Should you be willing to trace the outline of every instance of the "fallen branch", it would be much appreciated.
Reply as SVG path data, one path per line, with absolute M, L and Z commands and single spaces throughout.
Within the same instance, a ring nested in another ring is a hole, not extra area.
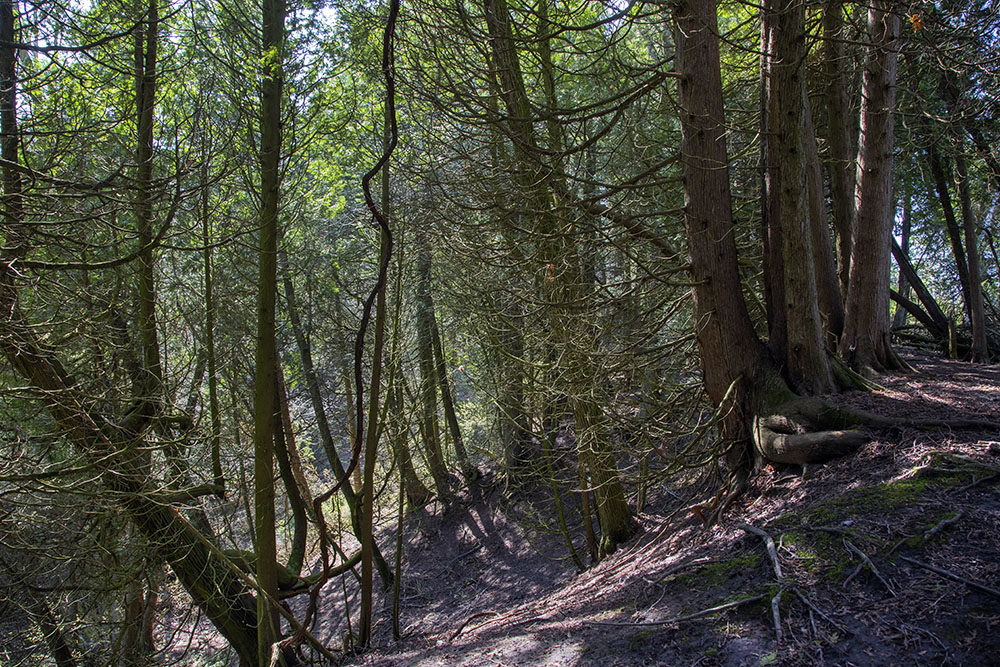
M 473 620 L 487 616 L 495 616 L 499 612 L 491 611 L 474 614 L 465 620 L 461 625 L 449 638 L 449 642 L 452 641 L 459 636 L 462 632 Z
M 591 625 L 623 627 L 643 627 L 668 625 L 695 619 L 715 613 L 762 600 L 766 598 L 767 594 L 762 594 L 757 596 L 746 598 L 714 607 L 706 609 L 687 615 L 659 621 L 631 622 L 589 621 L 584 621 L 584 623 Z
M 1000 591 L 997 590 L 949 571 L 903 556 L 899 559 L 909 563 L 928 570 L 942 576 L 964 584 L 969 587 L 983 592 L 1000 599 Z
M 894 598 L 896 593 L 871 560 L 867 555 L 855 546 L 849 540 L 844 539 L 844 544 L 848 551 L 855 553 L 862 559 L 862 563 L 856 567 L 843 583 L 843 587 L 846 587 L 849 583 L 860 571 L 866 564 L 869 569 L 883 585 Z
M 926 542 L 943 529 L 956 523 L 964 517 L 964 509 L 959 509 L 953 517 L 943 519 L 930 529 L 923 534 L 923 540 Z
M 839 624 L 815 605 L 800 591 L 796 588 L 792 588 L 793 591 L 808 608 L 816 613 L 821 617 L 840 631 L 846 634 L 853 634 L 853 632 L 845 628 Z
M 772 619 L 774 624 L 776 636 L 776 641 L 780 643 L 783 638 L 783 633 L 781 627 L 780 608 L 779 608 L 781 596 L 784 594 L 784 588 L 782 588 L 771 598 L 771 605 Z
M 448 563 L 447 567 L 451 567 L 452 565 L 466 557 L 475 553 L 482 548 L 482 544 L 478 544 L 478 545 L 470 549 L 455 557 Z
M 763 540 L 774 570 L 776 577 L 779 581 L 784 579 L 782 574 L 781 567 L 779 562 L 775 544 L 773 538 L 766 532 L 747 523 L 740 522 L 735 525 L 745 531 L 752 533 L 758 536 Z

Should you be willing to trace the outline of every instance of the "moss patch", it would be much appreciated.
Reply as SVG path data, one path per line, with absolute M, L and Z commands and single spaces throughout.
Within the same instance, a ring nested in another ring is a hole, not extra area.
M 760 555 L 756 553 L 748 553 L 718 562 L 706 564 L 695 570 L 689 572 L 675 574 L 664 579 L 661 583 L 675 583 L 687 589 L 698 590 L 718 586 L 730 581 L 734 575 L 755 569 L 760 565 Z

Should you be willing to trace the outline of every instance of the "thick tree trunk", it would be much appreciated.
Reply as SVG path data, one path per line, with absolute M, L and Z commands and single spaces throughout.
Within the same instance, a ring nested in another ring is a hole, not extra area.
M 684 210 L 692 277 L 695 327 L 703 368 L 705 389 L 713 405 L 719 406 L 729 395 L 734 381 L 738 382 L 736 400 L 745 400 L 759 368 L 767 363 L 767 353 L 757 337 L 742 295 L 732 217 L 717 34 L 716 4 L 714 0 L 686 0 L 675 4 L 676 67 L 680 75 L 678 87 L 681 110 L 681 155 L 684 190 Z M 747 426 L 734 414 L 730 421 L 730 436 L 739 439 L 749 436 Z
M 890 250 L 893 223 L 892 173 L 893 132 L 899 29 L 899 17 L 887 0 L 876 0 L 869 10 L 868 18 L 871 43 L 864 72 L 856 192 L 857 206 L 850 285 L 847 297 L 845 331 L 840 344 L 840 354 L 853 368 L 867 372 L 905 368 L 905 364 L 892 349 L 890 339 L 889 306 Z
M 774 21 L 765 31 L 772 36 L 768 79 L 770 83 L 768 157 L 775 162 L 766 169 L 771 178 L 766 196 L 778 198 L 778 231 L 767 234 L 773 243 L 778 239 L 782 256 L 781 299 L 773 304 L 772 310 L 784 310 L 784 349 L 776 349 L 772 340 L 769 346 L 793 385 L 809 393 L 827 393 L 836 389 L 823 338 L 823 330 L 819 314 L 808 194 L 807 141 L 814 141 L 811 136 L 805 136 L 806 110 L 804 71 L 805 63 L 805 8 L 803 0 L 769 0 L 770 11 L 765 11 L 765 21 Z
M 779 139 L 778 130 L 775 125 L 779 115 L 778 108 L 779 96 L 776 90 L 777 81 L 774 70 L 775 59 L 774 54 L 777 40 L 775 2 L 767 2 L 760 8 L 761 22 L 760 86 L 761 160 L 763 167 L 763 176 L 761 186 L 761 233 L 762 243 L 764 300 L 768 332 L 768 347 L 781 366 L 787 365 L 786 352 L 788 346 L 787 315 L 784 305 L 785 301 L 784 256 L 782 249 L 782 225 L 784 221 L 781 209 Z
M 675 37 L 682 138 L 681 155 L 685 202 L 684 216 L 691 265 L 695 331 L 701 357 L 706 392 L 713 405 L 725 410 L 724 435 L 734 443 L 729 462 L 743 469 L 747 462 L 747 444 L 753 442 L 762 456 L 779 461 L 800 462 L 820 460 L 845 453 L 858 444 L 858 436 L 850 432 L 823 432 L 803 441 L 773 427 L 787 420 L 771 418 L 805 399 L 797 399 L 779 375 L 767 351 L 757 337 L 743 299 L 733 230 L 717 33 L 715 0 L 688 0 L 675 3 Z M 823 420 L 815 419 L 807 426 L 824 427 Z

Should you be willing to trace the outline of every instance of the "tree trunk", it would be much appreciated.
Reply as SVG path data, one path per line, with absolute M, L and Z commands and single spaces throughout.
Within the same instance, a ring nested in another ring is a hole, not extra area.
M 777 79 L 774 72 L 776 39 L 776 19 L 774 1 L 764 3 L 761 9 L 760 104 L 761 142 L 761 159 L 763 166 L 763 176 L 761 186 L 761 232 L 762 244 L 764 301 L 768 331 L 768 346 L 772 354 L 776 355 L 779 365 L 787 365 L 785 356 L 788 345 L 784 287 L 784 255 L 782 251 L 782 223 L 779 170 L 781 163 L 778 151 L 779 136 L 775 124 L 779 116 L 778 107 L 779 96 L 776 92 Z
M 440 430 L 437 411 L 437 387 L 432 337 L 433 302 L 430 292 L 431 266 L 431 257 L 426 238 L 419 240 L 417 263 L 416 316 L 418 359 L 420 372 L 419 397 L 421 407 L 420 420 L 420 430 L 431 474 L 438 497 L 444 503 L 450 502 L 451 494 L 449 479 L 442 452 Z
M 957 222 L 951 197 L 949 183 L 951 179 L 944 161 L 936 145 L 932 143 L 927 150 L 928 161 L 945 222 L 945 228 L 952 250 L 959 278 L 966 313 L 970 315 L 971 322 L 971 304 L 972 300 L 968 264 L 959 226 Z
M 155 257 L 153 245 L 152 200 L 153 131 L 155 104 L 158 33 L 158 0 L 150 0 L 144 19 L 137 22 L 135 38 L 135 76 L 137 127 L 135 216 L 140 250 L 138 265 L 138 284 L 139 306 L 138 326 L 142 357 L 141 390 L 137 392 L 142 398 L 136 408 L 154 416 L 162 407 L 162 371 L 157 331 L 155 289 Z
M 746 446 L 753 441 L 761 455 L 774 461 L 802 463 L 844 454 L 859 443 L 857 433 L 837 431 L 802 435 L 781 434 L 771 426 L 770 416 L 778 411 L 791 413 L 803 399 L 797 399 L 779 375 L 767 351 L 757 337 L 742 295 L 732 217 L 717 31 L 716 5 L 714 0 L 686 0 L 675 3 L 674 20 L 679 99 L 681 110 L 681 158 L 685 200 L 684 215 L 690 261 L 695 329 L 704 376 L 704 386 L 712 404 L 725 411 L 724 436 L 734 443 L 729 456 L 731 465 L 743 471 L 751 460 Z M 798 426 L 824 426 L 823 420 L 792 419 Z
M 948 319 L 921 279 L 907 256 L 893 238 L 891 242 L 891 250 L 899 268 L 900 274 L 906 278 L 908 285 L 912 287 L 928 317 L 928 321 L 922 322 L 934 338 L 946 344 L 948 336 Z
M 5 236 L 5 245 L 9 246 L 9 258 L 13 260 L 23 256 L 27 248 L 27 231 L 23 224 L 22 175 L 14 166 L 19 164 L 19 139 L 17 101 L 17 52 L 14 46 L 19 40 L 15 25 L 15 0 L 0 0 L 0 154 L 5 162 L 2 168 L 3 200 L 3 221 Z
M 976 219 L 972 207 L 968 181 L 969 177 L 964 155 L 960 145 L 955 159 L 959 188 L 965 242 L 968 263 L 969 295 L 970 299 L 968 307 L 972 329 L 971 361 L 978 363 L 989 363 L 989 357 L 983 295 L 981 280 L 980 259 Z
M 828 221 L 821 164 L 819 158 L 811 108 L 808 97 L 804 95 L 805 109 L 805 126 L 803 135 L 806 157 L 809 210 L 809 220 L 819 311 L 823 321 L 825 337 L 829 349 L 835 349 L 844 325 L 843 297 L 838 277 Z
M 857 210 L 852 256 L 851 280 L 847 297 L 845 331 L 840 344 L 840 355 L 854 368 L 866 373 L 905 368 L 905 364 L 891 348 L 889 317 L 889 259 L 893 225 L 892 171 L 893 132 L 899 28 L 899 17 L 886 0 L 876 0 L 869 10 L 868 19 L 871 42 L 864 71 L 856 191 Z
M 827 0 L 824 6 L 822 21 L 824 44 L 823 66 L 826 86 L 827 140 L 829 155 L 830 197 L 837 243 L 838 272 L 842 297 L 848 294 L 855 211 L 854 191 L 855 187 L 856 129 L 852 121 L 854 115 L 851 111 L 846 69 L 844 22 L 842 0 Z
M 435 362 L 435 374 L 440 391 L 445 419 L 453 444 L 459 466 L 466 483 L 472 483 L 478 478 L 480 474 L 477 468 L 471 464 L 465 447 L 457 417 L 453 396 L 443 353 L 441 338 L 437 323 L 436 314 L 431 310 L 432 340 Z
M 276 278 L 281 141 L 281 108 L 283 80 L 282 61 L 283 56 L 285 7 L 284 0 L 262 0 L 262 65 L 260 139 L 260 185 L 261 189 L 257 315 L 257 336 L 255 366 L 254 437 L 254 503 L 256 531 L 255 551 L 257 581 L 263 592 L 274 598 L 278 596 L 275 526 L 274 453 L 273 448 L 276 413 L 276 385 L 275 370 L 277 362 L 275 324 Z M 262 665 L 269 664 L 272 648 L 279 635 L 278 616 L 263 594 L 257 598 L 257 662 Z
M 298 577 L 301 573 L 305 556 L 308 527 L 306 500 L 308 489 L 304 479 L 299 479 L 296 473 L 301 476 L 301 469 L 292 465 L 292 452 L 296 452 L 293 429 L 288 406 L 287 392 L 280 363 L 276 365 L 275 403 L 280 417 L 275 420 L 274 443 L 274 451 L 287 500 L 292 516 L 292 539 L 286 569 Z
M 769 347 L 793 385 L 809 393 L 827 393 L 836 389 L 823 338 L 823 330 L 819 314 L 807 185 L 808 179 L 806 142 L 814 139 L 805 136 L 805 9 L 803 0 L 770 0 L 764 22 L 773 21 L 773 26 L 765 28 L 772 46 L 768 65 L 769 113 L 768 158 L 775 161 L 766 168 L 770 177 L 765 196 L 780 200 L 777 208 L 778 230 L 767 233 L 771 243 L 779 242 L 782 259 L 781 287 L 772 293 L 776 296 L 772 311 L 784 310 L 784 349 L 775 348 L 775 341 L 770 341 Z M 774 218 L 769 218 L 769 225 L 776 222 Z
M 760 366 L 766 363 L 767 355 L 756 334 L 742 295 L 732 217 L 717 33 L 716 0 L 684 0 L 675 5 L 676 66 L 680 75 L 678 88 L 681 111 L 681 152 L 685 223 L 691 267 L 695 326 L 703 369 L 705 389 L 713 405 L 719 406 L 729 395 L 732 383 L 739 378 L 736 399 L 745 399 Z M 735 414 L 729 421 L 729 437 L 736 439 L 747 438 L 748 427 Z
M 207 136 L 209 123 L 202 118 L 201 137 L 202 166 L 200 173 L 201 206 L 200 213 L 202 232 L 204 276 L 205 338 L 209 391 L 210 433 L 210 447 L 213 477 L 213 481 L 217 488 L 216 494 L 221 500 L 225 495 L 225 483 L 221 460 L 221 444 L 222 418 L 218 395 L 218 382 L 217 359 L 215 347 L 215 307 L 213 269 L 213 257 L 210 212 L 209 168 L 210 160 L 210 142 Z
M 903 212 L 901 224 L 901 242 L 900 249 L 902 256 L 909 258 L 909 246 L 912 228 L 912 198 L 909 185 L 909 179 L 904 175 L 903 180 L 903 191 L 902 196 Z M 911 291 L 911 286 L 904 271 L 900 267 L 898 278 L 897 292 L 903 299 L 908 299 Z M 893 328 L 905 326 L 907 310 L 901 306 L 897 306 L 892 323 Z M 895 255 L 895 247 L 892 251 Z

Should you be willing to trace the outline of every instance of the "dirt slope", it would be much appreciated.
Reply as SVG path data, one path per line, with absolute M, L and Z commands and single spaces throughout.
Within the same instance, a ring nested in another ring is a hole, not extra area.
M 407 525 L 402 642 L 392 640 L 387 611 L 381 611 L 373 652 L 345 657 L 343 664 L 392 666 L 581 665 L 987 665 L 1000 660 L 1000 432 L 901 428 L 874 432 L 874 440 L 854 456 L 804 471 L 797 468 L 764 470 L 743 505 L 730 509 L 720 524 L 707 529 L 688 512 L 673 513 L 681 504 L 665 494 L 653 511 L 640 516 L 644 531 L 617 553 L 580 575 L 568 564 L 538 554 L 562 557 L 566 548 L 552 536 L 534 537 L 526 513 L 500 504 L 500 493 L 488 486 L 442 516 L 422 515 Z M 953 362 L 917 358 L 922 375 L 883 377 L 886 393 L 844 395 L 836 400 L 885 414 L 1000 420 L 1000 370 Z M 317 633 L 337 645 L 347 626 L 328 617 Z M 744 526 L 752 526 L 773 539 L 781 579 L 761 537 Z M 679 621 L 674 619 L 724 605 L 728 609 Z M 329 609 L 343 605 L 331 598 Z

